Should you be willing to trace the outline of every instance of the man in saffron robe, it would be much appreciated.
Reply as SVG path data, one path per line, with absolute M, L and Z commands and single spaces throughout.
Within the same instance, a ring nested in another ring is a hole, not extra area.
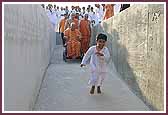
M 72 22 L 69 29 L 68 27 L 64 32 L 64 36 L 67 42 L 66 41 L 67 45 L 67 57 L 70 58 L 76 58 L 80 57 L 81 53 L 80 55 L 81 51 L 80 53 L 81 46 L 80 42 L 81 36 L 81 34 L 79 30 L 75 28 L 75 24 L 76 23 Z
M 76 14 L 74 13 L 71 14 L 71 19 L 68 19 L 65 24 L 65 29 L 69 28 L 72 22 L 75 23 L 75 29 L 78 29 L 79 23 L 78 19 L 74 18 L 76 17 Z
M 105 10 L 103 20 L 105 20 L 113 16 L 114 16 L 114 5 L 112 4 L 106 4 L 105 6 Z
M 84 17 L 80 22 L 79 28 L 82 36 L 81 39 L 81 45 L 82 53 L 86 53 L 87 49 L 88 51 L 90 41 L 91 33 L 90 21 L 88 19 L 88 14 L 85 14 Z
M 61 20 L 59 24 L 59 32 L 61 35 L 62 40 L 63 42 L 63 46 L 65 43 L 64 35 L 65 27 L 65 23 L 68 17 L 68 15 L 66 14 L 64 14 L 64 18 L 62 19 Z

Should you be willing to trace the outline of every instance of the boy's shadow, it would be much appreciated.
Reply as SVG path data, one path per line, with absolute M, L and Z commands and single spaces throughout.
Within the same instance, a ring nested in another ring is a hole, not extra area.
M 105 32 L 110 29 L 109 25 L 106 23 L 101 23 L 93 28 L 92 35 L 92 39 L 90 45 L 95 45 L 96 43 L 96 39 L 95 39 L 97 34 L 100 33 L 105 33 L 108 37 L 107 46 L 110 52 L 110 56 L 111 55 L 109 63 L 108 62 L 109 70 L 110 70 L 114 69 L 113 64 L 114 63 L 115 68 L 117 72 L 118 72 L 121 79 L 126 83 L 133 93 L 141 99 L 145 104 L 149 105 L 148 108 L 149 106 L 151 110 L 156 110 L 147 100 L 147 99 L 143 94 L 137 81 L 136 80 L 136 76 L 133 72 L 133 70 L 129 64 L 128 61 L 128 53 L 127 48 L 123 45 L 122 45 L 118 42 L 121 40 L 119 34 L 116 29 L 112 29 L 111 32 Z

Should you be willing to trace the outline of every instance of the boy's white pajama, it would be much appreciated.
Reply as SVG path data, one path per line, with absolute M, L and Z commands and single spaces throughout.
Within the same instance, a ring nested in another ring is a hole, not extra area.
M 81 64 L 85 64 L 85 66 L 90 57 L 90 64 L 91 76 L 89 82 L 90 85 L 101 86 L 104 79 L 105 79 L 107 72 L 107 61 L 109 60 L 110 56 L 110 55 L 109 51 L 107 47 L 105 47 L 99 52 L 105 55 L 103 56 L 98 56 L 96 55 L 97 49 L 96 51 L 96 46 L 91 46 L 93 47 L 90 47 L 84 56 Z

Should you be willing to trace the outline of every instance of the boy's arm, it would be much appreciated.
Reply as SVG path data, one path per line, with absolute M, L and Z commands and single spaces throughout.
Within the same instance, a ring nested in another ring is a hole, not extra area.
M 110 54 L 108 48 L 106 48 L 103 53 L 104 57 L 106 62 L 108 62 L 108 61 L 110 58 Z
M 91 56 L 93 52 L 93 48 L 91 47 L 90 47 L 84 56 L 82 60 L 81 65 L 86 65 L 86 63 Z

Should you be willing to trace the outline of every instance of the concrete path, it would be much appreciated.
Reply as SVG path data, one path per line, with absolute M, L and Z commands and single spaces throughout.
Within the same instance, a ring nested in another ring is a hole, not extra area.
M 35 111 L 149 111 L 148 107 L 136 96 L 132 93 L 124 82 L 118 77 L 116 72 L 114 70 L 116 69 L 112 68 L 109 72 L 109 74 L 105 80 L 102 89 L 103 94 L 99 94 L 95 93 L 94 95 L 89 94 L 90 87 L 88 85 L 88 80 L 90 75 L 88 66 L 84 68 L 80 68 L 80 62 L 78 61 L 70 61 L 65 63 L 62 59 L 62 53 L 63 49 L 62 46 L 57 46 L 57 47 L 51 60 L 51 64 L 48 69 L 45 76 L 40 92 L 40 93 L 34 108 Z

